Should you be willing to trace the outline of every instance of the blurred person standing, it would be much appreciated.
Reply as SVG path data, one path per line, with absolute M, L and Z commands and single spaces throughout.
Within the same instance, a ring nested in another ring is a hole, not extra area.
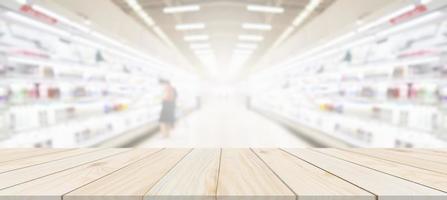
M 162 108 L 159 120 L 160 124 L 160 128 L 163 135 L 167 138 L 170 136 L 170 132 L 174 127 L 176 119 L 175 112 L 176 114 L 176 106 L 177 92 L 176 90 L 168 80 L 164 79 L 159 79 L 159 82 L 163 87 Z

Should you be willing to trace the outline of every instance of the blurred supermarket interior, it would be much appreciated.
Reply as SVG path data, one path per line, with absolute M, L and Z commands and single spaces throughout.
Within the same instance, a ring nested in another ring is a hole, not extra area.
M 33 147 L 42 148 L 117 147 L 201 147 L 205 148 L 220 147 L 350 147 L 423 148 L 447 147 L 447 0 L 442 0 L 1 0 L 0 5 L 0 148 Z M 159 121 L 166 91 L 160 79 L 169 81 L 175 94 L 175 123 L 168 135 L 161 131 Z

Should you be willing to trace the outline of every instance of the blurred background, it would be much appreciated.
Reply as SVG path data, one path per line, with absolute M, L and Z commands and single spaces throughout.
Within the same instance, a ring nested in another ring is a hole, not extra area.
M 383 147 L 424 148 L 447 147 L 447 1 L 441 0 L 101 0 L 1 0 L 0 5 L 0 148 L 27 147 L 46 148 L 103 147 L 255 147 Z M 169 124 L 170 132 L 160 131 L 160 116 L 166 109 L 175 116 L 175 123 Z M 160 84 L 160 79 L 167 80 L 171 85 Z M 173 101 L 176 106 L 168 106 L 163 102 Z

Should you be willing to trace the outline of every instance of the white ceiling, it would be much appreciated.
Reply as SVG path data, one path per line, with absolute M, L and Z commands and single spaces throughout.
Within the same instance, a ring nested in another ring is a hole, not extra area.
M 190 47 L 190 42 L 184 41 L 184 36 L 198 34 L 206 34 L 210 36 L 209 44 L 210 44 L 215 53 L 217 65 L 215 70 L 220 74 L 225 74 L 235 70 L 230 67 L 231 56 L 238 43 L 238 35 L 247 34 L 261 35 L 265 38 L 264 41 L 258 43 L 258 48 L 245 65 L 240 69 L 236 69 L 239 73 L 244 70 L 249 70 L 251 66 L 271 48 L 273 44 L 290 25 L 297 15 L 301 13 L 309 2 L 309 0 L 138 0 L 138 2 L 149 16 L 153 18 L 157 26 L 159 26 L 172 42 L 197 69 L 205 69 L 210 66 L 204 66 L 197 58 Z M 267 5 L 279 6 L 285 8 L 285 12 L 280 14 L 272 14 L 256 12 L 249 12 L 246 7 L 248 4 Z M 170 6 L 190 5 L 197 4 L 201 6 L 201 10 L 197 12 L 192 12 L 172 14 L 163 13 L 163 8 Z M 244 30 L 241 23 L 260 23 L 271 24 L 273 28 L 271 31 L 264 31 Z M 179 31 L 174 28 L 176 24 L 205 23 L 206 28 L 201 30 L 185 31 Z M 332 4 L 336 0 L 322 0 L 318 7 L 303 24 L 310 21 Z M 112 0 L 123 10 L 144 25 L 144 23 L 128 5 L 124 0 Z M 153 28 L 145 25 L 149 29 Z

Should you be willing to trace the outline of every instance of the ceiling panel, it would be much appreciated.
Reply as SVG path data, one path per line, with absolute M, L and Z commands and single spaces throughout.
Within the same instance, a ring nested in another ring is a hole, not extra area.
M 274 43 L 291 23 L 299 13 L 303 11 L 310 0 L 138 0 L 138 2 L 143 8 L 145 12 L 153 18 L 156 23 L 165 33 L 175 45 L 190 61 L 195 66 L 199 69 L 207 69 L 208 66 L 203 66 L 191 49 L 188 42 L 183 39 L 184 35 L 205 34 L 210 36 L 209 42 L 216 55 L 217 65 L 215 70 L 220 74 L 224 74 L 236 71 L 240 71 L 245 69 L 231 69 L 230 62 L 233 51 L 238 43 L 238 35 L 243 34 L 250 34 L 261 35 L 266 39 L 258 44 L 259 46 L 248 62 L 243 67 L 248 68 L 252 65 L 271 48 Z M 280 14 L 272 14 L 247 11 L 246 7 L 248 4 L 269 5 L 280 6 L 285 8 L 285 12 Z M 163 13 L 163 8 L 170 6 L 190 5 L 191 4 L 200 4 L 201 10 L 197 12 L 192 12 L 172 14 Z M 270 31 L 251 31 L 242 29 L 242 23 L 264 23 L 271 24 L 274 28 Z M 175 25 L 186 23 L 206 23 L 206 29 L 189 31 L 179 31 L 175 30 Z M 321 0 L 319 7 L 309 17 L 304 24 L 312 20 L 332 4 L 336 0 Z M 124 0 L 113 0 L 121 9 L 143 24 L 145 24 L 127 4 Z

